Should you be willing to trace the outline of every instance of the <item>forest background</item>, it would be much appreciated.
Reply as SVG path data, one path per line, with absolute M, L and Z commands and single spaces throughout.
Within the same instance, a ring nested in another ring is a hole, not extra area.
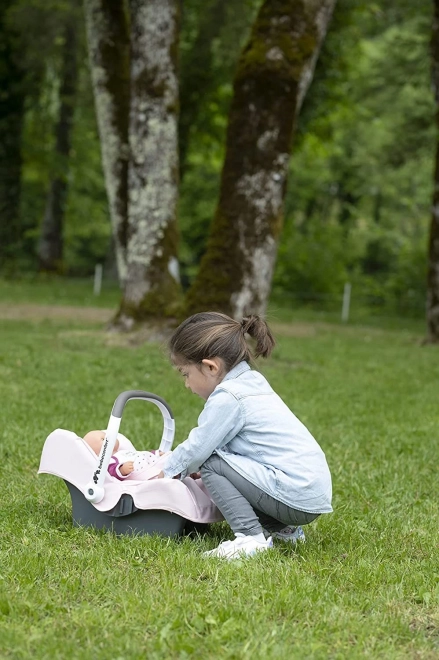
M 375 3 L 338 0 L 317 65 L 313 80 L 301 110 L 293 145 L 282 232 L 273 283 L 273 294 L 293 299 L 295 304 L 314 301 L 323 306 L 341 295 L 345 282 L 351 282 L 356 296 L 369 305 L 397 313 L 423 318 L 425 311 L 428 231 L 431 212 L 436 137 L 434 95 L 432 90 L 430 49 L 433 9 L 431 1 L 381 0 Z M 59 269 L 62 274 L 77 277 L 92 275 L 97 263 L 103 263 L 106 277 L 117 279 L 91 81 L 82 8 L 65 0 L 10 0 L 3 5 L 1 29 L 13 33 L 20 58 L 17 86 L 22 104 L 22 124 L 0 127 L 19 143 L 20 186 L 16 242 L 3 242 L 1 272 L 10 278 L 39 272 L 38 244 L 53 173 L 64 172 L 67 192 L 63 220 L 63 259 Z M 197 273 L 217 201 L 225 148 L 225 135 L 237 61 L 261 3 L 257 0 L 208 1 L 186 0 L 182 5 L 179 48 L 180 118 L 179 262 L 183 286 L 187 289 Z M 74 48 L 77 67 L 72 120 L 71 149 L 63 163 L 56 154 L 55 142 L 67 48 Z M 68 42 L 66 26 L 75 24 L 73 44 Z

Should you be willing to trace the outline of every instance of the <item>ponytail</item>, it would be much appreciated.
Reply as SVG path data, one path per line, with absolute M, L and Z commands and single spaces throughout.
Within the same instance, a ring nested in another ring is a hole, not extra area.
M 216 312 L 202 312 L 194 315 L 185 320 L 176 330 L 170 340 L 169 345 L 172 361 L 176 364 L 200 364 L 202 360 L 217 357 L 222 359 L 228 372 L 241 361 L 251 361 L 252 354 L 245 338 L 246 333 L 256 341 L 254 353 L 255 358 L 261 356 L 265 358 L 269 356 L 275 344 L 272 334 L 265 321 L 256 315 L 250 315 L 239 322 L 224 314 Z
M 244 334 L 247 334 L 255 340 L 256 344 L 254 352 L 255 358 L 261 356 L 265 358 L 270 355 L 275 345 L 275 340 L 266 322 L 257 315 L 251 315 L 244 318 L 241 322 L 241 327 Z

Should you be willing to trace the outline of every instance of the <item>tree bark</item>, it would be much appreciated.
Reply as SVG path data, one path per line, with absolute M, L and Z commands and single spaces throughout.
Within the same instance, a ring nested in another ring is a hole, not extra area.
M 439 343 L 439 0 L 435 0 L 434 9 L 432 40 L 432 74 L 436 108 L 436 123 L 438 135 L 436 139 L 436 156 L 434 178 L 433 204 L 428 249 L 427 297 L 426 305 L 427 327 L 428 332 L 426 342 L 431 343 Z
M 277 249 L 277 242 L 283 222 L 283 207 L 294 126 L 302 103 L 312 78 L 315 65 L 336 0 L 265 0 L 256 19 L 249 42 L 242 52 L 234 84 L 234 96 L 229 115 L 225 160 L 222 173 L 219 202 L 210 233 L 206 252 L 201 262 L 199 273 L 187 297 L 187 311 L 191 313 L 209 308 L 220 310 L 238 319 L 249 313 L 265 314 Z
M 178 111 L 177 55 L 178 45 L 178 0 L 130 0 L 128 9 L 122 0 L 85 0 L 87 30 L 106 185 L 110 206 L 120 282 L 123 290 L 122 301 L 113 325 L 121 329 L 130 329 L 136 321 L 174 315 L 179 302 L 180 286 L 178 270 L 176 213 L 178 189 L 178 144 L 177 133 Z
M 178 98 L 177 60 L 179 19 L 178 0 L 130 0 L 131 32 L 131 92 L 129 126 L 130 155 L 128 177 L 128 210 L 127 271 L 123 297 L 117 320 L 120 327 L 129 329 L 135 321 L 175 315 L 179 303 L 180 283 L 178 271 L 176 214 L 178 193 Z
M 77 80 L 77 32 L 76 17 L 72 16 L 70 22 L 66 25 L 61 76 L 59 117 L 56 128 L 56 137 L 54 165 L 56 173 L 51 179 L 46 207 L 42 225 L 38 249 L 39 265 L 40 270 L 52 272 L 63 272 L 63 233 L 64 219 L 68 188 L 69 161 L 71 146 L 71 137 L 75 103 Z
M 105 182 L 110 213 L 119 281 L 122 288 L 126 280 L 126 257 L 128 222 L 128 161 L 129 157 L 128 136 L 129 110 L 129 36 L 127 7 L 124 0 L 85 0 L 84 4 L 90 65 L 94 92 Z
M 22 132 L 24 116 L 25 86 L 25 71 L 20 63 L 21 57 L 20 37 L 8 23 L 8 11 L 12 3 L 4 2 L 0 9 L 0 58 L 2 65 L 0 69 L 0 221 L 0 266 L 11 265 L 16 259 L 21 239 L 20 204 L 22 158 L 21 153 Z

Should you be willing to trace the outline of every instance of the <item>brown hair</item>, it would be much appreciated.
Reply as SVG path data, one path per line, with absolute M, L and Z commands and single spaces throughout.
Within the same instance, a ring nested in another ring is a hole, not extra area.
M 268 357 L 273 349 L 275 342 L 270 330 L 265 321 L 256 315 L 250 315 L 239 322 L 224 314 L 217 312 L 203 312 L 194 315 L 185 320 L 176 330 L 170 340 L 169 344 L 172 360 L 177 363 L 191 363 L 200 364 L 202 360 L 217 357 L 222 359 L 228 371 L 242 361 L 249 361 L 253 358 L 245 338 L 246 332 L 255 340 L 256 344 L 254 352 L 254 357 Z

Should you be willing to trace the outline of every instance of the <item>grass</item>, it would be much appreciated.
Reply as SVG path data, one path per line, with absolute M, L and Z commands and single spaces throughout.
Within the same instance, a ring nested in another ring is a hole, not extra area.
M 120 301 L 120 290 L 116 282 L 109 280 L 103 280 L 100 295 L 95 295 L 93 290 L 94 286 L 93 277 L 77 279 L 72 279 L 51 275 L 33 274 L 14 279 L 0 279 L 0 303 L 12 302 L 17 303 L 32 303 L 48 305 L 67 305 L 91 307 L 106 307 L 115 308 Z
M 173 540 L 156 537 L 121 537 L 72 526 L 69 493 L 60 479 L 36 474 L 44 438 L 57 426 L 84 433 L 91 428 L 105 426 L 115 397 L 123 390 L 141 388 L 158 393 L 171 403 L 177 423 L 176 443 L 182 441 L 195 422 L 203 403 L 185 390 L 177 374 L 169 367 L 163 346 L 153 342 L 136 347 L 105 333 L 98 324 L 74 321 L 0 321 L 0 388 L 3 416 L 0 440 L 2 463 L 0 494 L 0 658 L 157 659 L 211 658 L 228 659 L 338 658 L 431 659 L 439 657 L 439 535 L 437 521 L 439 406 L 439 348 L 421 345 L 422 329 L 393 330 L 312 322 L 290 323 L 279 312 L 275 326 L 279 345 L 270 361 L 259 365 L 276 389 L 319 440 L 327 455 L 334 481 L 334 512 L 306 528 L 307 542 L 296 549 L 281 543 L 272 551 L 247 561 L 202 560 L 201 552 L 232 536 L 226 524 L 214 525 L 206 536 Z M 161 434 L 161 415 L 154 406 L 132 401 L 125 411 L 121 429 L 140 449 L 157 445 Z M 36 291 L 33 301 L 43 299 Z

